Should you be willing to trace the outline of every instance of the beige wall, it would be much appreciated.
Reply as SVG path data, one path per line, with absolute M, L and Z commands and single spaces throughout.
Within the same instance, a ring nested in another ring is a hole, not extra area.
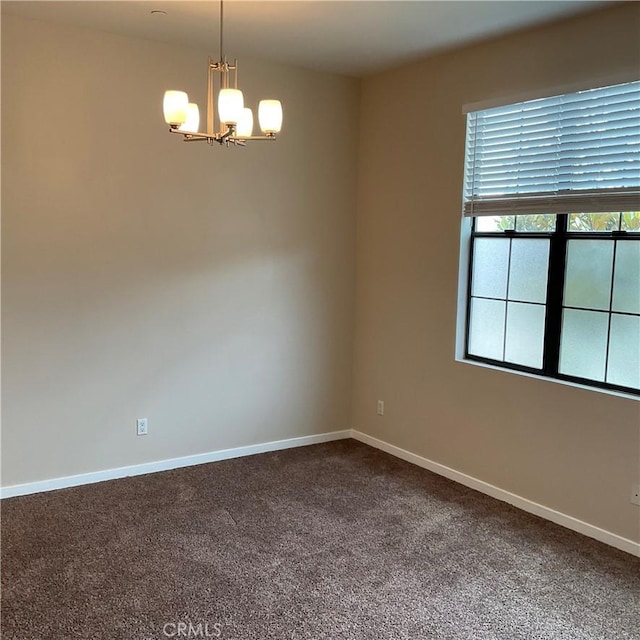
M 186 144 L 166 131 L 160 106 L 165 88 L 185 88 L 204 106 L 206 53 L 3 15 L 2 28 L 2 463 L 2 486 L 346 428 L 350 426 L 355 250 L 356 140 L 359 88 L 355 80 L 277 65 L 242 60 L 241 78 L 247 100 L 277 96 L 283 101 L 286 124 L 277 143 L 254 143 L 244 149 L 212 148 L 200 143 Z M 135 418 L 149 418 L 149 436 L 135 437 Z
M 636 401 L 479 367 L 454 361 L 461 198 L 465 127 L 462 104 L 517 94 L 637 70 L 640 62 L 640 5 L 628 2 L 622 6 L 445 54 L 364 81 L 362 91 L 359 186 L 354 427 L 374 436 L 539 503 L 636 541 L 640 540 L 640 509 L 630 503 L 632 482 L 640 482 L 640 404 Z M 376 399 L 386 400 L 385 417 L 376 416 Z

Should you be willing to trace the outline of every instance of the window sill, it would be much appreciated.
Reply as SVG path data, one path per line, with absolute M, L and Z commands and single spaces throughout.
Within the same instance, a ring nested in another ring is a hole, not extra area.
M 640 402 L 640 396 L 635 395 L 619 391 L 591 386 L 556 378 L 552 378 L 545 376 L 502 367 L 470 359 L 456 357 L 455 361 L 463 364 L 467 364 L 489 369 L 509 374 L 513 374 L 548 382 L 560 384 L 593 392 L 600 393 L 621 398 Z

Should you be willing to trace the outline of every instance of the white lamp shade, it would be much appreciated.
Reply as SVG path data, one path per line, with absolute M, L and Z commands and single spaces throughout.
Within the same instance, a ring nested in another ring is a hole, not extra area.
M 281 130 L 283 117 L 282 107 L 280 101 L 276 100 L 262 100 L 259 104 L 259 109 L 258 113 L 260 126 L 264 133 L 277 133 Z
M 186 120 L 182 125 L 178 127 L 179 131 L 191 132 L 195 133 L 198 132 L 199 126 L 199 109 L 197 103 L 188 103 L 186 113 Z
M 164 93 L 163 107 L 164 117 L 168 125 L 175 126 L 182 125 L 187 120 L 188 97 L 187 93 L 183 91 L 169 90 Z
M 240 115 L 237 125 L 236 130 L 236 135 L 239 137 L 251 137 L 253 132 L 253 114 L 251 108 L 243 108 Z
M 218 98 L 218 110 L 220 121 L 225 124 L 237 124 L 239 120 L 244 104 L 242 91 L 235 89 L 221 89 Z

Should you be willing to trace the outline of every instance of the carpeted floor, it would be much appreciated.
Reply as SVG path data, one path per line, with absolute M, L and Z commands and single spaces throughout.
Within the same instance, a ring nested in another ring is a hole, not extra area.
M 640 560 L 514 508 L 352 440 L 347 440 L 13 499 L 2 502 L 2 640 L 128 640 L 211 637 L 227 640 L 390 640 L 575 639 L 612 640 L 640 638 Z

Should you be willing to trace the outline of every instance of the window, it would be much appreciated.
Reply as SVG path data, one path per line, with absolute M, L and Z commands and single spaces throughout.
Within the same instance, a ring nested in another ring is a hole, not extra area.
M 472 218 L 466 314 L 465 357 L 503 367 L 640 395 L 640 82 L 520 103 L 468 114 L 463 214 Z

